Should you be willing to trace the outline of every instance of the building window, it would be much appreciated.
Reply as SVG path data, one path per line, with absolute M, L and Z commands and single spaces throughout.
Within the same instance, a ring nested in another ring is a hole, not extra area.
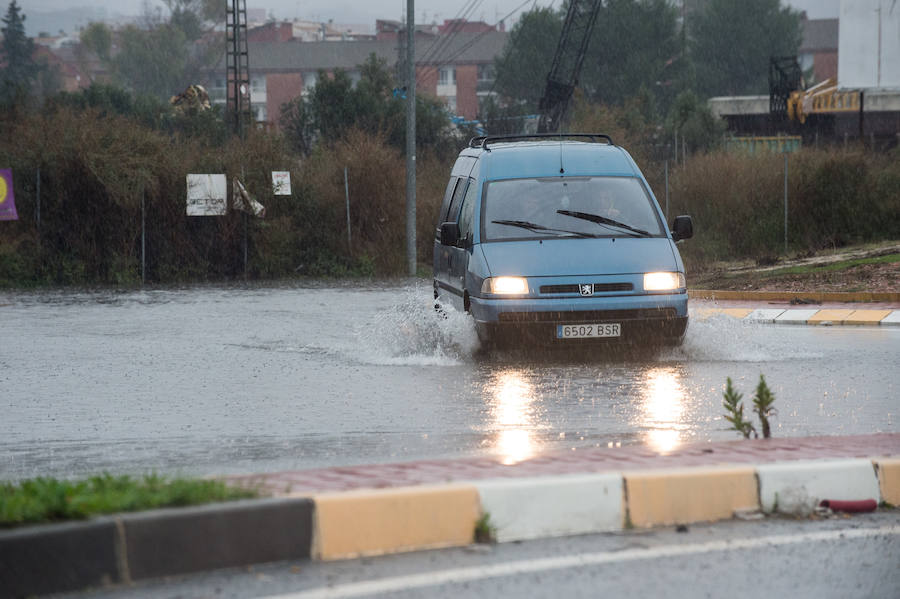
M 303 80 L 303 92 L 307 93 L 316 85 L 317 79 L 317 72 L 304 72 L 302 76 Z
M 441 85 L 456 85 L 456 77 L 455 68 L 451 67 L 444 67 L 439 69 L 438 84 Z
M 492 81 L 495 79 L 494 66 L 493 64 L 479 64 L 477 67 L 477 79 L 479 82 L 488 81 Z
M 442 98 L 446 103 L 448 109 L 451 113 L 455 114 L 457 109 L 457 100 L 456 96 L 447 96 Z
M 251 77 L 251 92 L 260 93 L 266 93 L 266 80 L 264 76 L 259 77 Z

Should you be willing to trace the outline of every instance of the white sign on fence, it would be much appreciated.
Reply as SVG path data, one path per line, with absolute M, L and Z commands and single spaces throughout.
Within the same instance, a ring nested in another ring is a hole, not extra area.
M 290 172 L 286 171 L 273 171 L 272 175 L 273 195 L 291 195 L 291 189 Z
M 218 216 L 225 215 L 227 211 L 227 183 L 225 174 L 187 174 L 187 216 Z

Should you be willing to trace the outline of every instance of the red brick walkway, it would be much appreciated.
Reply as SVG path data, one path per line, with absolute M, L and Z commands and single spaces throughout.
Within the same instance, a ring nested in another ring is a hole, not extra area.
M 754 464 L 807 459 L 866 458 L 900 455 L 900 433 L 881 433 L 872 435 L 787 438 L 763 440 L 745 440 L 687 445 L 664 455 L 642 446 L 628 446 L 616 448 L 587 448 L 568 452 L 550 453 L 512 465 L 506 465 L 491 457 L 432 460 L 387 464 L 362 465 L 227 477 L 232 484 L 257 486 L 265 493 L 276 495 L 348 490 L 366 488 L 384 488 L 493 478 L 538 476 L 646 469 L 658 469 L 729 464 Z

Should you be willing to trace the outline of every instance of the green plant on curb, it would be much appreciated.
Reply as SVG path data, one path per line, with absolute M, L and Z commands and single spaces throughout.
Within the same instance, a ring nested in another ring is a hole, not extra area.
M 743 410 L 742 394 L 738 393 L 733 387 L 731 378 L 729 376 L 726 380 L 726 388 L 723 394 L 723 406 L 726 411 L 724 418 L 731 423 L 731 428 L 742 434 L 746 440 L 752 433 L 755 439 L 760 437 L 753 423 L 744 419 Z M 767 385 L 762 373 L 753 398 L 753 411 L 759 416 L 763 438 L 771 438 L 771 429 L 769 418 L 777 413 L 774 407 L 775 397 Z
M 771 433 L 769 418 L 775 414 L 775 407 L 772 407 L 775 400 L 774 395 L 768 387 L 762 374 L 759 380 L 753 400 L 754 411 L 759 417 L 764 438 L 771 438 Z
M 735 391 L 732 385 L 732 380 L 728 376 L 724 396 L 723 406 L 726 410 L 725 419 L 731 423 L 733 429 L 741 433 L 745 438 L 749 438 L 750 433 L 754 431 L 752 423 L 743 419 L 743 413 L 742 394 Z
M 138 478 L 105 474 L 83 480 L 68 481 L 42 477 L 22 481 L 18 483 L 0 482 L 0 528 L 9 527 L 30 523 L 82 519 L 101 514 L 136 511 L 166 507 L 185 506 L 255 497 L 259 494 L 253 489 L 235 488 L 217 480 L 177 478 L 171 479 L 154 474 Z
M 485 512 L 480 517 L 475 523 L 474 538 L 476 543 L 483 543 L 487 544 L 496 542 L 496 528 L 491 521 L 489 513 Z

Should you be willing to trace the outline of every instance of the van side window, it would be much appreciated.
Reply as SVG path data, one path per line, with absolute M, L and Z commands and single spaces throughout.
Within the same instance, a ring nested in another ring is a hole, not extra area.
M 459 229 L 461 238 L 473 239 L 473 232 L 474 210 L 478 185 L 474 180 L 469 179 L 467 190 L 463 200 L 459 218 Z
M 452 196 L 459 178 L 455 177 L 451 177 L 448 182 L 442 202 L 438 222 L 438 228 L 442 222 L 447 222 L 447 216 Z
M 468 185 L 468 179 L 464 178 L 460 178 L 455 190 L 444 222 L 457 222 L 461 203 Z

